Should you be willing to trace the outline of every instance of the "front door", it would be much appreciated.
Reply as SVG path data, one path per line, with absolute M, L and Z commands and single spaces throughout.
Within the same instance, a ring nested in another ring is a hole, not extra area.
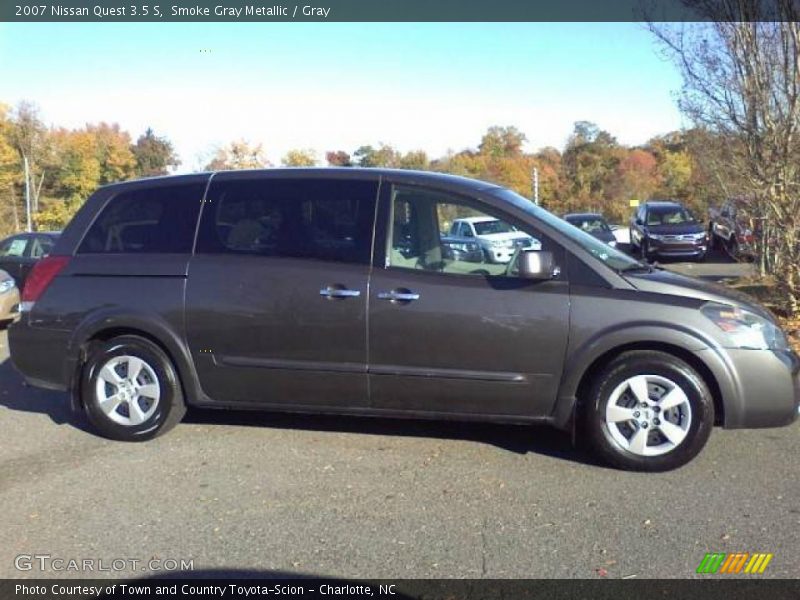
M 214 176 L 204 205 L 195 256 L 191 259 L 186 296 L 187 338 L 204 393 L 216 402 L 272 405 L 362 407 L 368 404 L 366 365 L 366 306 L 373 227 L 378 185 L 377 180 L 295 178 L 229 173 Z
M 469 198 L 417 187 L 396 186 L 387 188 L 382 201 L 389 205 L 385 225 L 388 235 L 385 265 L 376 265 L 370 285 L 370 389 L 373 408 L 395 411 L 415 411 L 448 414 L 478 414 L 504 416 L 540 416 L 550 414 L 556 397 L 565 354 L 569 325 L 569 291 L 565 273 L 557 273 L 552 280 L 539 282 L 518 278 L 514 259 L 502 260 L 528 248 L 548 250 L 555 253 L 557 264 L 564 266 L 564 252 L 538 231 Z M 451 238 L 443 242 L 454 221 L 475 222 L 497 234 L 495 243 L 507 245 L 494 252 L 473 253 L 466 247 L 454 247 Z

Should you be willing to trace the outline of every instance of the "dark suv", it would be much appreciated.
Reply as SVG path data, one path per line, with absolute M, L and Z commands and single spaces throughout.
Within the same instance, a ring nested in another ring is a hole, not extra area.
M 574 431 L 600 455 L 618 467 L 655 471 L 673 468 L 690 460 L 704 446 L 715 422 L 730 428 L 783 426 L 796 419 L 800 395 L 799 362 L 769 311 L 720 287 L 644 265 L 506 189 L 488 183 L 439 174 L 371 169 L 277 169 L 168 177 L 110 185 L 93 194 L 65 230 L 52 254 L 37 264 L 22 294 L 22 317 L 9 331 L 12 359 L 31 384 L 69 391 L 74 407 L 84 411 L 100 433 L 118 440 L 145 440 L 179 423 L 188 405 L 381 416 L 487 420 L 520 423 L 543 422 Z M 442 238 L 455 219 L 491 217 L 539 241 L 540 248 L 517 248 L 509 263 L 468 260 L 443 248 Z
M 705 259 L 708 247 L 708 239 L 705 225 L 700 222 L 680 203 L 668 201 L 648 201 L 639 206 L 630 223 L 630 242 L 633 250 L 637 251 L 642 260 L 649 260 L 659 257 L 683 257 L 701 261 Z

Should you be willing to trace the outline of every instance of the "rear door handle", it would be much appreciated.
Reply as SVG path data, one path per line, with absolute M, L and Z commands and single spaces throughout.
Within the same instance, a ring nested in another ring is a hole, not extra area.
M 376 295 L 379 299 L 388 300 L 394 302 L 406 302 L 415 301 L 420 298 L 420 294 L 414 292 L 402 290 L 394 290 L 387 292 L 380 292 Z
M 359 297 L 362 291 L 349 289 L 337 286 L 328 286 L 320 290 L 320 295 L 327 298 L 344 298 Z

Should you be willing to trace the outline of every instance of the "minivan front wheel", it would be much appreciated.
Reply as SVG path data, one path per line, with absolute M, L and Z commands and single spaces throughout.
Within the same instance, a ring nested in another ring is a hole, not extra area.
M 94 348 L 84 366 L 81 388 L 82 401 L 89 419 L 101 434 L 112 439 L 124 441 L 142 441 L 150 439 L 170 429 L 181 420 L 186 411 L 180 384 L 173 363 L 160 347 L 146 339 L 137 336 L 127 335 L 114 338 Z
M 586 431 L 591 446 L 605 460 L 618 468 L 643 471 L 665 471 L 684 465 L 697 455 L 707 442 L 714 422 L 714 406 L 711 394 L 701 376 L 684 361 L 672 355 L 657 351 L 630 351 L 620 355 L 598 374 L 591 388 L 584 412 Z

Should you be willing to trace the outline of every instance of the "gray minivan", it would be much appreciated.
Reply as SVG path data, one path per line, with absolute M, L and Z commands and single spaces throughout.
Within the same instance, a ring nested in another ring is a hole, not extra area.
M 22 291 L 22 317 L 8 332 L 12 359 L 30 384 L 69 391 L 74 408 L 83 410 L 99 432 L 116 440 L 146 440 L 176 425 L 190 406 L 383 416 L 481 420 L 521 423 L 544 422 L 572 431 L 601 457 L 619 468 L 656 471 L 674 468 L 691 460 L 705 444 L 715 423 L 730 428 L 782 426 L 796 420 L 800 398 L 800 363 L 771 314 L 752 300 L 715 285 L 640 263 L 500 186 L 448 175 L 408 171 L 342 168 L 218 172 L 140 180 L 103 187 L 93 194 L 66 228 L 51 255 L 37 264 Z M 541 242 L 541 248 L 516 247 L 509 263 L 477 262 L 443 250 L 442 240 L 455 218 L 495 218 Z

